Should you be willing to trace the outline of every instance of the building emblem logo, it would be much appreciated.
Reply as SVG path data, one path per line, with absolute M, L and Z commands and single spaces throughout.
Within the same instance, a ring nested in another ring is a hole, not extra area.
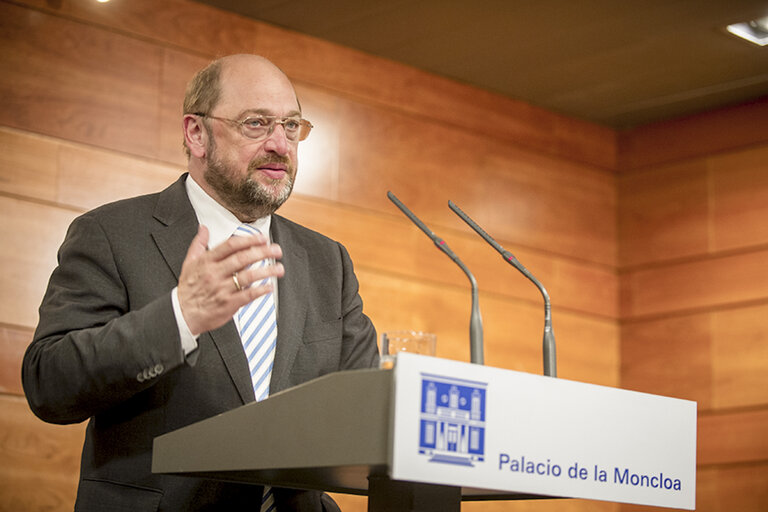
M 419 449 L 419 453 L 430 457 L 430 462 L 436 462 L 469 466 L 474 466 L 473 462 L 483 462 L 485 457 L 486 383 L 422 373 Z

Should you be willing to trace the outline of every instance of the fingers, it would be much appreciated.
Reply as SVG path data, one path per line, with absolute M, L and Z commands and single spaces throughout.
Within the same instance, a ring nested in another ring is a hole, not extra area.
M 178 286 L 179 303 L 185 320 L 194 335 L 217 328 L 229 321 L 238 309 L 260 296 L 273 290 L 272 277 L 282 277 L 284 273 L 283 264 L 273 262 L 283 254 L 278 244 L 269 244 L 267 237 L 260 235 L 241 237 L 233 237 L 211 250 L 206 250 L 209 238 L 207 229 L 202 225 L 190 246 L 183 264 Z
M 264 234 L 254 234 L 250 236 L 233 236 L 209 251 L 209 255 L 213 261 L 221 261 L 241 251 L 251 248 L 263 248 L 270 247 L 269 239 Z
M 272 279 L 267 279 L 265 280 L 260 280 L 247 286 L 243 286 L 241 281 L 241 289 L 237 290 L 234 283 L 230 284 L 231 292 L 229 292 L 229 301 L 233 304 L 237 305 L 232 313 L 233 314 L 241 307 L 266 294 L 274 291 L 274 285 Z
M 267 284 L 270 278 L 274 277 L 281 278 L 284 274 L 284 268 L 281 262 L 276 262 L 266 265 L 249 267 L 235 272 L 231 274 L 231 278 L 236 291 L 241 291 L 244 289 Z
M 187 254 L 185 259 L 189 259 L 193 260 L 200 257 L 206 253 L 209 239 L 209 232 L 206 226 L 200 224 L 197 234 L 193 239 L 188 249 Z
M 267 268 L 282 256 L 281 248 L 277 245 L 264 245 L 248 247 L 240 250 L 217 262 L 219 268 L 224 275 L 230 275 L 236 272 L 239 273 L 248 271 L 255 276 L 249 282 L 253 282 L 257 276 L 253 270 Z
M 262 235 L 258 235 L 232 237 L 209 252 L 207 258 L 216 265 L 222 276 L 244 271 L 249 267 L 264 260 L 275 260 L 282 257 L 282 250 L 278 244 L 270 244 L 268 239 Z

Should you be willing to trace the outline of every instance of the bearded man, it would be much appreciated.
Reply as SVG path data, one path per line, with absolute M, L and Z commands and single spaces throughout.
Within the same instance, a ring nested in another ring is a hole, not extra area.
M 23 361 L 22 378 L 30 409 L 44 421 L 63 424 L 88 421 L 75 510 L 92 511 L 279 510 L 323 510 L 334 505 L 322 494 L 151 473 L 152 440 L 157 436 L 331 372 L 378 365 L 375 329 L 364 312 L 351 261 L 344 246 L 274 213 L 290 195 L 297 172 L 297 147 L 313 127 L 302 115 L 297 95 L 289 79 L 270 61 L 255 55 L 232 55 L 215 61 L 195 75 L 187 90 L 182 123 L 189 170 L 164 191 L 108 204 L 83 215 L 71 224 L 40 309 L 40 321 Z

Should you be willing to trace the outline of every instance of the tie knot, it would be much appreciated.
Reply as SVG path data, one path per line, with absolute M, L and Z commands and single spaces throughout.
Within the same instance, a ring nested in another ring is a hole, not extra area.
M 248 224 L 242 224 L 236 228 L 232 236 L 250 236 L 261 233 L 260 230 Z

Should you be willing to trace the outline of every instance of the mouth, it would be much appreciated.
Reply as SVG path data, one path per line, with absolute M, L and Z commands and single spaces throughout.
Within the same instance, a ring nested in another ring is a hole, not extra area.
M 275 180 L 279 180 L 283 178 L 288 172 L 288 166 L 284 164 L 278 163 L 266 163 L 257 167 L 256 170 L 264 174 L 268 177 Z

